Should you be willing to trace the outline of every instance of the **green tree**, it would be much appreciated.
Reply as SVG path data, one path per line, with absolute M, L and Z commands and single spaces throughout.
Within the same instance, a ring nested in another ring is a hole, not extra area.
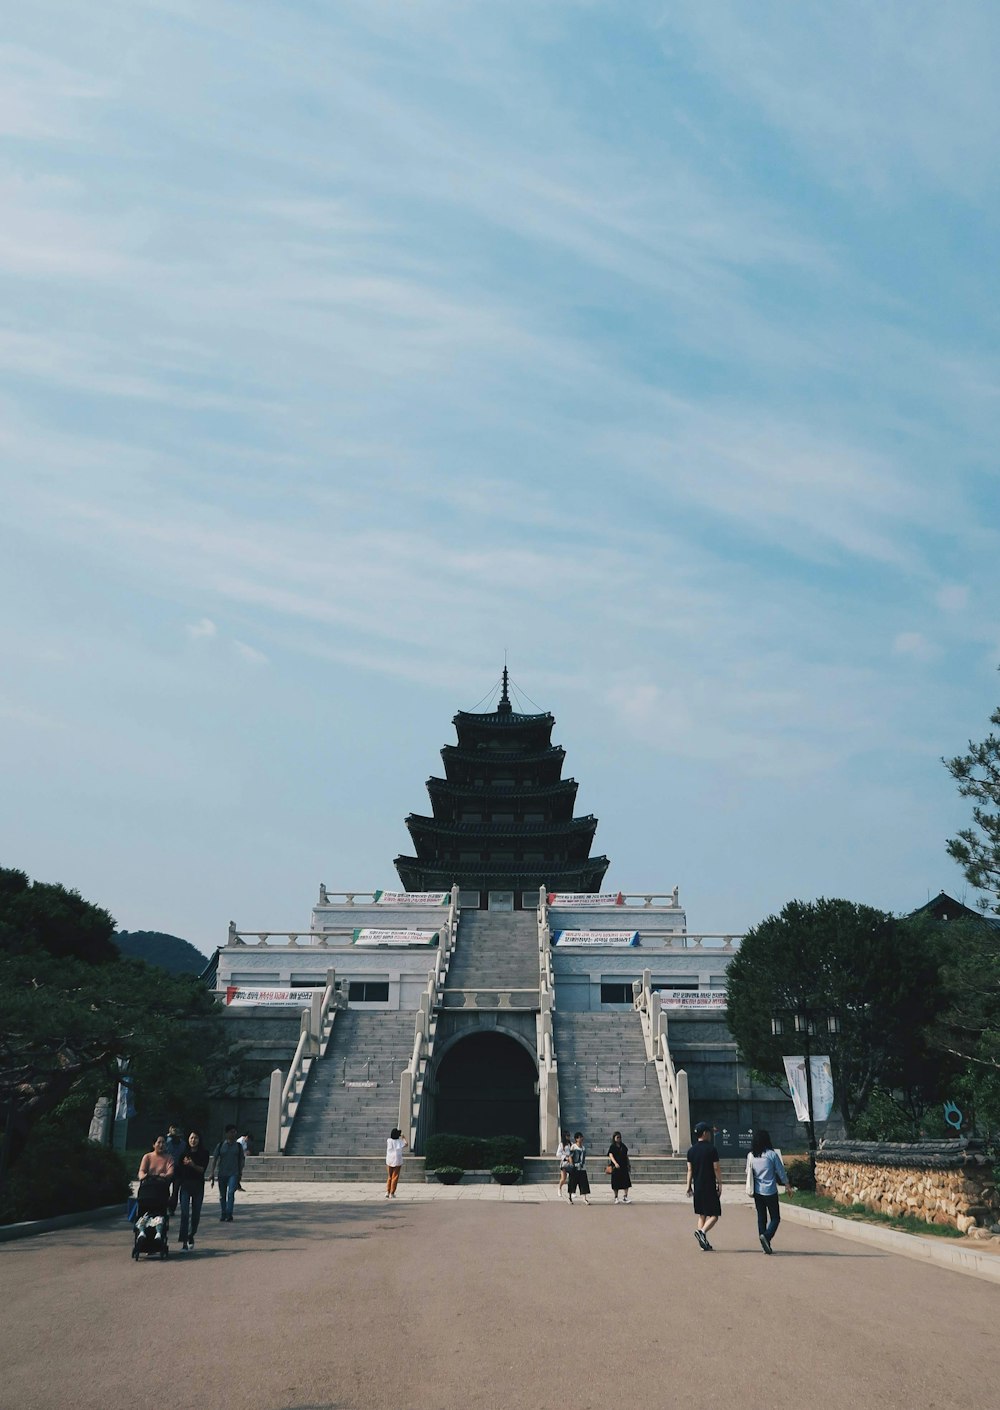
M 947 1003 L 934 1028 L 931 1039 L 945 1061 L 959 1067 L 953 1097 L 968 1115 L 974 1113 L 979 1129 L 986 1132 L 1000 1128 L 1000 928 L 994 918 L 970 916 L 945 922 L 922 921 L 924 930 L 939 959 Z
M 119 953 L 113 939 L 115 923 L 108 912 L 82 899 L 78 893 L 56 884 L 32 882 L 23 871 L 0 868 L 0 952 L 11 954 L 28 954 L 44 952 L 56 957 L 73 957 L 95 964 L 115 959 Z
M 811 903 L 793 901 L 749 931 L 727 972 L 727 1020 L 745 1060 L 772 1083 L 784 1085 L 783 1056 L 802 1053 L 802 1042 L 794 1033 L 772 1036 L 771 1015 L 807 1011 L 840 1019 L 841 1033 L 827 1041 L 821 1034 L 813 1043 L 814 1052 L 829 1049 L 838 1109 L 849 1131 L 877 1092 L 890 1097 L 913 1124 L 936 1093 L 945 1075 L 940 1055 L 931 1047 L 930 1030 L 946 1004 L 935 954 L 919 929 L 874 908 L 838 899 L 822 899 Z
M 85 1110 L 96 1094 L 114 1092 L 121 1062 L 127 1062 L 138 1100 L 149 1106 L 182 1102 L 216 1087 L 229 1058 L 219 1011 L 211 994 L 196 980 L 122 958 L 111 939 L 115 926 L 109 914 L 59 886 L 30 884 L 21 872 L 0 872 L 0 1108 L 6 1117 L 0 1171 L 19 1153 L 34 1126 L 59 1108 Z
M 959 863 L 971 885 L 978 890 L 987 893 L 980 901 L 982 909 L 1000 914 L 1000 736 L 991 732 L 982 743 L 969 742 L 968 753 L 944 761 L 962 796 L 974 799 L 973 825 L 961 831 L 947 842 L 947 852 Z M 1000 727 L 1000 708 L 989 717 L 992 725 Z

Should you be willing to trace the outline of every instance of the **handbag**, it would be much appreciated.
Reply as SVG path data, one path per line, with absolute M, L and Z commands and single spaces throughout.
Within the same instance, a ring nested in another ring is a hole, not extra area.
M 753 1196 L 755 1192 L 755 1187 L 754 1172 L 752 1162 L 753 1158 L 752 1153 L 748 1153 L 747 1159 L 745 1188 L 747 1196 Z
M 605 1168 L 605 1174 L 612 1175 L 615 1167 L 609 1162 Z

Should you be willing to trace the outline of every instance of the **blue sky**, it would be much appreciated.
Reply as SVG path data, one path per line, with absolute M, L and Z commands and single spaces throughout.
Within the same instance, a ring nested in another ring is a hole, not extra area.
M 939 760 L 984 734 L 998 697 L 997 298 L 1000 12 L 988 4 L 634 3 L 146 3 L 43 3 L 10 13 L 0 49 L 0 474 L 2 481 L 0 764 L 4 781 L 0 859 L 107 905 L 123 927 L 168 929 L 211 951 L 231 918 L 244 928 L 304 926 L 317 888 L 393 886 L 407 811 L 421 811 L 455 710 L 476 704 L 509 658 L 514 681 L 551 711 L 616 887 L 681 891 L 692 930 L 741 930 L 796 896 L 840 895 L 899 911 L 965 885 L 943 845 L 968 814 Z

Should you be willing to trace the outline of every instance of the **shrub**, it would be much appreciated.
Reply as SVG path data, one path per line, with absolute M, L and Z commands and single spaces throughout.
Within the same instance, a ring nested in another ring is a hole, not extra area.
M 57 1132 L 40 1129 L 33 1133 L 0 1194 L 0 1223 L 11 1223 L 85 1211 L 120 1202 L 124 1208 L 129 1188 L 129 1179 L 122 1158 L 111 1149 L 86 1141 L 63 1140 Z
M 485 1165 L 506 1165 L 515 1166 L 520 1170 L 527 1151 L 527 1142 L 521 1137 L 514 1135 L 501 1135 L 487 1139 Z
M 427 1170 L 435 1170 L 445 1165 L 455 1165 L 464 1170 L 489 1168 L 495 1165 L 512 1165 L 520 1169 L 528 1144 L 522 1137 L 511 1135 L 502 1135 L 484 1138 L 446 1133 L 438 1133 L 428 1138 L 425 1146 L 426 1166 Z
M 790 1182 L 797 1190 L 810 1191 L 815 1191 L 815 1180 L 808 1157 L 801 1157 L 786 1162 L 785 1166 Z
M 520 1165 L 504 1164 L 497 1164 L 491 1168 L 492 1178 L 497 1182 L 505 1185 L 514 1184 L 521 1178 L 522 1170 Z

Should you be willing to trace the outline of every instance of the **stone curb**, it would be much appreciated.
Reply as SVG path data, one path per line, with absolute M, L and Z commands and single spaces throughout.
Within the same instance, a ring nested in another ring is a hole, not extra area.
M 7 1242 L 56 1230 L 117 1217 L 125 1218 L 125 1205 L 121 1202 L 113 1205 L 87 1211 L 61 1215 L 39 1220 L 23 1222 L 10 1225 L 0 1226 L 0 1243 Z
M 1000 1284 L 1000 1257 L 994 1254 L 985 1254 L 967 1246 L 957 1247 L 952 1243 L 918 1236 L 817 1211 L 801 1208 L 783 1200 L 780 1205 L 782 1217 L 840 1237 L 882 1248 L 893 1253 Z

